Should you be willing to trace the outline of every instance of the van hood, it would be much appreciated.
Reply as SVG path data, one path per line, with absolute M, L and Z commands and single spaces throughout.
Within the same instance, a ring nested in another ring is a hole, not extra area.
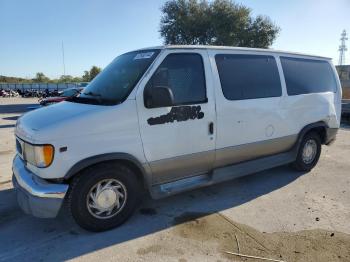
M 53 105 L 36 109 L 25 114 L 19 118 L 16 124 L 16 135 L 23 139 L 28 140 L 34 142 L 35 136 L 36 133 L 45 129 L 48 129 L 53 126 L 59 124 L 68 120 L 71 120 L 78 116 L 80 117 L 87 114 L 97 110 L 100 106 L 85 104 L 65 102 L 61 102 Z

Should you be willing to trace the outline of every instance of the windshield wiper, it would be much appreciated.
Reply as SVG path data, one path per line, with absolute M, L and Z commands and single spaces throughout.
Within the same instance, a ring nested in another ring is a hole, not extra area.
M 80 93 L 82 94 L 79 96 L 72 97 L 66 100 L 67 101 L 80 103 L 89 104 L 111 105 L 115 105 L 116 101 L 112 100 L 109 100 L 101 97 L 102 95 L 100 94 L 89 91 L 90 92 L 84 93 Z M 118 104 L 122 101 L 117 101 L 117 104 Z M 82 96 L 80 96 L 82 95 L 86 95 L 88 97 Z M 97 102 L 99 103 L 96 103 Z
M 90 91 L 86 93 L 83 93 L 83 95 L 85 95 L 93 97 L 93 99 L 96 99 L 101 105 L 102 101 L 101 94 L 95 93 L 91 91 Z
M 95 93 L 90 91 L 86 93 L 82 93 L 85 95 L 96 97 L 101 97 L 101 94 Z
M 72 102 L 86 104 L 102 104 L 102 99 L 99 97 L 86 97 L 76 96 L 74 97 L 69 98 L 65 101 Z

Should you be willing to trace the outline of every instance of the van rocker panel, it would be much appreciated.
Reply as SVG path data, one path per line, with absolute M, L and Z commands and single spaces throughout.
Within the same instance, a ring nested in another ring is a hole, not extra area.
M 296 155 L 294 150 L 287 152 L 265 157 L 253 160 L 216 169 L 212 172 L 207 173 L 183 179 L 168 183 L 153 186 L 150 191 L 152 198 L 157 199 L 165 197 L 187 191 L 194 189 L 212 185 L 218 183 L 230 180 L 247 175 L 258 172 L 275 167 L 283 165 L 294 162 L 296 158 Z

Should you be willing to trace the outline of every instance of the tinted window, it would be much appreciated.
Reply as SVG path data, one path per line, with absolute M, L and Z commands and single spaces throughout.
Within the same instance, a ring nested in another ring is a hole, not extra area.
M 281 57 L 281 61 L 286 83 L 288 95 L 295 95 L 313 93 L 325 92 L 329 91 L 336 92 L 336 83 L 333 71 L 330 65 L 327 61 L 323 61 L 304 59 L 297 58 Z
M 273 97 L 281 96 L 281 85 L 278 71 L 275 59 L 271 56 L 253 55 L 234 55 L 220 54 L 215 56 L 217 66 L 219 74 L 222 89 L 225 97 L 230 100 L 236 100 L 260 98 Z
M 206 88 L 203 62 L 201 55 L 188 53 L 184 54 L 171 54 L 167 56 L 158 68 L 150 80 L 148 84 L 154 87 L 159 86 L 167 86 L 172 90 L 174 97 L 174 105 L 202 103 L 207 101 L 206 96 Z

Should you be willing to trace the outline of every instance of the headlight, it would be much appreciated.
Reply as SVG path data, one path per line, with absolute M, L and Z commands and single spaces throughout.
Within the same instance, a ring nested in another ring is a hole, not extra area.
M 46 167 L 47 167 L 52 163 L 54 155 L 54 147 L 51 145 L 34 145 L 26 143 L 24 143 L 24 148 L 23 152 L 24 152 L 23 156 L 26 161 L 33 165 L 41 168 Z

